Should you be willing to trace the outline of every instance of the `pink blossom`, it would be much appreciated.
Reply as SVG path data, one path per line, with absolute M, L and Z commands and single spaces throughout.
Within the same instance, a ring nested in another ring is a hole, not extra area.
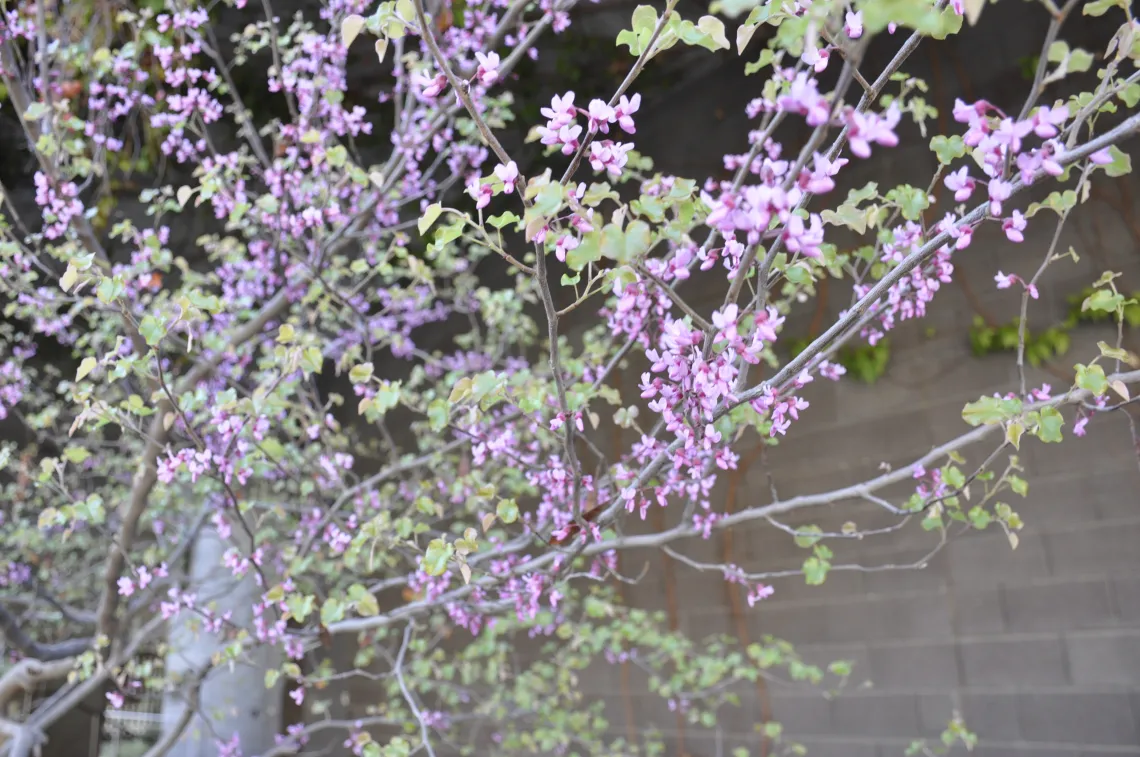
M 819 93 L 816 81 L 805 73 L 800 73 L 795 77 L 787 93 L 778 97 L 775 105 L 779 110 L 806 116 L 806 121 L 809 126 L 819 126 L 826 122 L 830 111 L 830 106 L 826 98 Z
M 1034 133 L 1041 138 L 1046 139 L 1057 136 L 1058 130 L 1069 118 L 1068 108 L 1062 105 L 1057 107 L 1042 106 L 1036 110 L 1031 119 Z
M 499 55 L 494 52 L 486 53 L 476 52 L 475 55 L 478 62 L 478 66 L 475 76 L 480 83 L 486 86 L 493 84 L 499 77 L 499 68 L 501 63 Z
M 988 195 L 990 200 L 989 207 L 990 214 L 994 216 L 1000 216 L 1002 212 L 1002 202 L 1008 199 L 1012 193 L 1012 184 L 1001 179 L 996 178 L 989 180 L 988 187 Z
M 484 209 L 489 204 L 493 194 L 493 187 L 488 183 L 484 183 L 479 179 L 475 178 L 468 185 L 466 191 L 476 202 L 476 209 Z
M 610 140 L 604 140 L 600 142 L 594 142 L 590 144 L 589 160 L 592 168 L 597 171 L 604 171 L 613 176 L 619 176 L 628 160 L 627 153 L 634 147 L 630 143 L 616 143 Z
M 834 363 L 824 360 L 819 365 L 819 371 L 821 376 L 833 381 L 837 381 L 846 373 L 846 369 L 842 364 Z
M 863 22 L 861 10 L 859 11 L 847 11 L 845 15 L 845 23 L 844 30 L 847 36 L 852 40 L 860 38 L 863 33 Z
M 437 97 L 446 89 L 448 82 L 445 74 L 441 73 L 431 78 L 421 75 L 417 77 L 417 83 L 421 85 L 421 93 L 425 98 L 432 99 Z
M 1089 155 L 1090 162 L 1097 165 L 1109 165 L 1113 160 L 1109 147 L 1105 147 Z
M 976 181 L 968 175 L 968 170 L 966 166 L 962 166 L 958 170 L 947 175 L 944 181 L 946 188 L 954 192 L 954 198 L 956 202 L 964 202 L 968 200 L 976 186 Z
M 774 588 L 769 585 L 759 584 L 748 593 L 747 600 L 750 607 L 754 606 L 757 602 L 767 598 L 774 594 Z
M 821 50 L 813 43 L 805 44 L 805 48 L 801 56 L 801 60 L 809 66 L 811 66 L 816 73 L 821 73 L 826 70 L 829 62 L 830 55 L 830 51 L 827 47 Z
M 622 95 L 619 100 L 618 104 L 614 109 L 614 115 L 619 126 L 628 134 L 634 134 L 636 130 L 632 115 L 638 111 L 641 103 L 641 97 L 640 93 L 635 93 L 632 98 Z
M 1014 210 L 1009 218 L 1004 219 L 1002 223 L 1003 230 L 1010 241 L 1017 243 L 1023 242 L 1024 238 L 1023 231 L 1026 227 L 1026 220 L 1020 211 Z
M 610 124 L 617 120 L 616 111 L 603 101 L 599 99 L 593 99 L 590 104 L 587 111 L 588 123 L 588 127 L 589 131 L 594 132 L 608 133 Z
M 875 143 L 889 148 L 898 145 L 898 139 L 893 130 L 900 120 L 901 114 L 896 104 L 892 103 L 885 113 L 881 115 L 871 112 L 861 113 L 854 109 L 849 110 L 846 117 L 849 128 L 849 143 L 853 154 L 861 158 L 868 158 L 871 153 L 870 144 Z
M 514 160 L 504 165 L 500 164 L 493 169 L 494 175 L 504 183 L 504 191 L 508 193 L 512 191 L 520 173 Z

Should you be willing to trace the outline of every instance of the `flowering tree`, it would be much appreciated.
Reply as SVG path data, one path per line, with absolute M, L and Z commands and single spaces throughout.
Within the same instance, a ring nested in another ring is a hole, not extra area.
M 0 328 L 0 417 L 22 425 L 25 444 L 4 443 L 5 503 L 0 513 L 0 625 L 7 650 L 0 705 L 43 680 L 65 683 L 26 717 L 0 719 L 0 754 L 30 755 L 61 715 L 95 693 L 113 707 L 143 688 L 165 692 L 174 713 L 152 755 L 175 753 L 192 732 L 205 733 L 219 755 L 296 754 L 316 732 L 334 730 L 354 754 L 627 754 L 643 749 L 613 736 L 601 711 L 577 691 L 577 674 L 593 663 L 633 662 L 651 672 L 651 687 L 692 722 L 711 728 L 738 684 L 774 675 L 835 687 L 850 667 L 806 665 L 783 639 L 740 647 L 721 639 L 690 639 L 619 600 L 621 551 L 661 547 L 683 564 L 745 586 L 749 605 L 770 595 L 772 573 L 687 558 L 686 542 L 797 510 L 853 500 L 876 502 L 899 528 L 926 528 L 948 539 L 966 529 L 1002 528 L 1014 542 L 1022 521 L 1002 498 L 1026 490 L 1015 459 L 1021 444 L 1055 443 L 1129 401 L 1140 360 L 1107 342 L 1077 365 L 1075 384 L 1056 393 L 1026 383 L 1025 322 L 1043 271 L 1064 258 L 1054 240 L 1098 173 L 1126 174 L 1130 157 L 1117 147 L 1140 129 L 1140 26 L 1123 0 L 1040 0 L 1052 20 L 1029 91 L 1016 114 L 984 101 L 954 104 L 954 130 L 928 140 L 940 166 L 929 184 L 831 194 L 844 167 L 895 147 L 903 118 L 922 124 L 932 112 L 905 66 L 916 47 L 981 22 L 984 0 L 789 0 L 739 7 L 733 43 L 722 20 L 639 6 L 617 40 L 632 62 L 617 91 L 559 93 L 525 129 L 546 154 L 526 177 L 499 138 L 513 117 L 515 67 L 570 24 L 573 0 L 455 2 L 327 0 L 318 17 L 280 18 L 268 0 L 204 7 L 188 1 L 8 2 L 0 23 L 3 112 L 20 126 L 35 176 L 34 208 L 6 190 L 0 249 L 6 320 Z M 1014 245 L 1030 222 L 1058 230 L 1031 279 L 996 272 L 996 286 L 1020 291 L 1019 386 L 964 407 L 965 432 L 905 466 L 844 488 L 723 512 L 710 492 L 752 439 L 777 445 L 811 409 L 801 390 L 813 380 L 843 380 L 836 350 L 859 339 L 874 343 L 901 321 L 921 317 L 981 225 L 998 224 Z M 753 55 L 763 88 L 747 113 L 757 123 L 742 154 L 726 154 L 731 180 L 661 175 L 637 149 L 638 74 L 676 44 Z M 206 706 L 204 686 L 228 669 L 249 669 L 258 685 L 313 704 L 336 678 L 369 676 L 378 693 L 369 717 L 345 722 L 318 715 L 253 744 Z M 816 338 L 789 356 L 783 320 L 827 278 L 850 282 L 852 304 Z M 840 533 L 790 528 L 806 554 L 800 574 L 813 585 L 838 568 L 828 542 L 865 535 L 856 524 Z M 1119 16 L 1120 28 L 1095 55 L 1060 40 L 1066 19 L 1077 14 Z M 382 81 L 379 103 L 351 104 L 346 67 L 351 47 L 374 46 L 370 77 Z M 1122 320 L 1127 301 L 1107 272 L 1084 305 Z M 691 276 L 722 282 L 723 302 L 703 313 L 685 299 Z M 354 670 L 310 664 L 314 650 L 340 642 L 357 646 Z M 860 68 L 870 39 L 890 34 L 897 52 L 883 71 Z M 648 367 L 635 394 L 613 386 L 613 371 L 642 359 Z M 382 163 L 368 165 L 356 143 L 386 130 L 391 147 Z M 775 139 L 779 125 L 800 121 L 812 134 L 797 153 Z M 169 654 L 210 638 L 210 652 L 174 675 Z M 202 213 L 214 219 L 188 250 L 170 240 Z M 216 16 L 240 12 L 245 26 L 228 41 L 215 32 Z M 651 508 L 665 508 L 668 527 L 631 533 Z M 596 314 L 572 342 L 564 328 L 569 315 Z M 209 589 L 199 569 L 222 565 L 228 582 Z M 910 480 L 914 494 L 892 503 L 879 492 Z M 480 263 L 510 270 L 495 286 L 475 272 Z M 528 639 L 546 652 L 521 663 L 512 652 Z M 1051 92 L 1067 76 L 1089 72 L 1072 94 Z M 1018 194 L 1040 184 L 1046 199 L 1023 207 Z M 607 445 L 616 426 L 637 441 Z M 766 724 L 763 737 L 779 744 L 779 726 Z M 954 722 L 945 741 L 971 736 Z

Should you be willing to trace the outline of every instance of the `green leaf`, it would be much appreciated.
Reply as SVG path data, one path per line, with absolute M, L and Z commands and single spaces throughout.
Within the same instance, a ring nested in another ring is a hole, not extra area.
M 1109 388 L 1108 382 L 1102 367 L 1096 364 L 1086 366 L 1078 363 L 1075 367 L 1076 373 L 1076 385 L 1080 388 L 1088 391 L 1092 393 L 1096 396 L 1102 396 Z
M 379 606 L 376 597 L 370 593 L 366 592 L 355 599 L 357 613 L 363 617 L 373 617 L 379 614 Z
M 822 530 L 817 525 L 807 525 L 796 528 L 796 534 L 794 538 L 796 546 L 806 549 L 816 544 L 821 539 Z
M 1022 402 L 1018 399 L 1006 399 L 987 396 L 965 406 L 962 413 L 963 420 L 973 426 L 998 424 L 1019 416 L 1022 409 Z
M 1006 438 L 1016 449 L 1020 449 L 1020 441 L 1025 429 L 1024 423 L 1016 422 L 1012 422 L 1007 425 L 1006 432 Z
M 75 284 L 78 278 L 78 270 L 71 264 L 69 264 L 64 273 L 60 276 L 59 285 L 64 292 L 68 292 Z
M 616 42 L 619 45 L 626 45 L 629 49 L 631 55 L 638 56 L 643 52 L 651 37 L 658 20 L 657 9 L 647 5 L 641 5 L 636 8 L 632 15 L 632 29 L 619 32 Z
M 448 422 L 449 418 L 448 406 L 447 402 L 441 399 L 435 399 L 429 405 L 427 411 L 430 426 L 433 431 L 437 432 L 445 428 Z
M 552 216 L 562 207 L 563 193 L 561 184 L 551 182 L 541 186 L 535 194 L 532 208 L 535 213 L 544 218 Z
M 1135 107 L 1140 100 L 1140 83 L 1134 82 L 1121 90 L 1118 96 L 1129 108 Z
M 80 381 L 87 376 L 97 367 L 98 363 L 97 359 L 89 356 L 83 359 L 77 371 L 76 378 L 76 382 Z
M 1113 7 L 1126 8 L 1123 0 L 1093 0 L 1090 2 L 1086 3 L 1083 9 L 1083 15 L 1098 17 L 1102 15 Z
M 31 121 L 38 121 L 45 117 L 50 113 L 50 109 L 45 104 L 38 102 L 30 104 L 24 114 L 24 119 Z
M 122 281 L 118 277 L 113 278 L 105 277 L 99 283 L 96 288 L 96 294 L 99 300 L 105 304 L 111 304 L 125 291 L 125 287 Z
M 423 215 L 418 222 L 418 230 L 421 235 L 425 234 L 428 229 L 432 226 L 442 213 L 442 206 L 438 203 L 434 203 L 426 208 Z
M 430 541 L 422 562 L 422 569 L 431 576 L 440 576 L 446 571 L 448 563 L 454 553 L 454 546 L 438 538 Z
M 1084 50 L 1078 48 L 1071 51 L 1068 61 L 1067 70 L 1071 72 L 1084 72 L 1089 70 L 1094 61 L 1094 56 L 1090 53 Z
M 922 211 L 929 207 L 929 198 L 926 191 L 909 185 L 901 185 L 888 192 L 885 199 L 895 204 L 900 210 L 903 217 L 907 220 L 916 221 L 921 217 Z
M 1125 298 L 1121 295 L 1108 289 L 1099 289 L 1083 301 L 1081 308 L 1082 312 L 1089 310 L 1108 312 L 1116 312 L 1123 303 Z
M 357 14 L 351 14 L 342 21 L 341 28 L 342 45 L 346 48 L 351 47 L 352 43 L 364 27 L 366 22 L 365 18 Z
M 370 380 L 373 374 L 373 364 L 370 362 L 366 362 L 353 367 L 350 371 L 349 376 L 351 383 L 358 384 L 364 383 Z
M 838 226 L 846 226 L 860 235 L 866 233 L 868 216 L 867 212 L 848 203 L 844 203 L 834 211 L 827 209 L 822 211 L 821 218 L 825 223 Z
M 831 566 L 829 563 L 814 556 L 806 559 L 803 565 L 803 571 L 805 578 L 805 582 L 809 585 L 820 585 L 824 583 L 827 574 Z
M 144 339 L 148 346 L 152 347 L 160 343 L 166 332 L 161 322 L 153 316 L 149 315 L 143 317 L 139 325 L 139 333 Z
M 1104 166 L 1105 173 L 1110 177 L 1118 177 L 1126 175 L 1132 171 L 1130 155 L 1122 151 L 1117 146 L 1113 145 L 1108 149 L 1112 158 L 1112 162 Z
M 312 611 L 314 603 L 314 597 L 306 595 L 292 594 L 286 601 L 286 606 L 290 616 L 298 622 L 302 624 Z
M 502 522 L 509 524 L 515 522 L 518 518 L 519 513 L 517 504 L 514 499 L 501 499 L 496 506 L 496 514 Z
M 63 457 L 74 464 L 80 464 L 89 458 L 91 454 L 86 448 L 75 446 L 69 446 L 64 450 Z
M 930 145 L 931 150 L 935 152 L 940 164 L 947 165 L 951 163 L 955 159 L 963 157 L 966 153 L 966 147 L 961 137 L 956 135 L 948 137 L 941 135 L 932 138 Z
M 1064 424 L 1064 419 L 1060 412 L 1054 407 L 1046 407 L 1041 410 L 1039 414 L 1039 424 L 1036 430 L 1036 434 L 1041 441 L 1048 443 L 1058 443 L 1063 440 L 1061 430 Z
M 321 623 L 326 626 L 330 625 L 344 619 L 346 609 L 342 601 L 334 597 L 330 597 L 324 601 L 321 607 L 320 616 Z
M 491 217 L 487 219 L 488 224 L 495 228 L 500 230 L 508 225 L 514 223 L 518 223 L 521 219 L 518 215 L 510 211 L 505 212 L 505 213 Z

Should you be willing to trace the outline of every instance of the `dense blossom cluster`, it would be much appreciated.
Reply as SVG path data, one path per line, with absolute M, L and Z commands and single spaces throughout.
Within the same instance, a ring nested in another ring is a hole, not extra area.
M 109 584 L 64 586 L 45 564 L 13 559 L 0 577 L 0 589 L 99 593 L 101 606 L 171 621 L 192 617 L 204 632 L 280 650 L 288 695 L 301 706 L 328 683 L 299 665 L 323 633 L 358 632 L 364 661 L 404 632 L 386 684 L 426 734 L 453 730 L 471 691 L 432 679 L 450 666 L 408 641 L 420 612 L 480 639 L 462 663 L 505 671 L 513 632 L 542 642 L 570 637 L 612 664 L 666 665 L 645 631 L 600 588 L 621 575 L 622 523 L 662 514 L 670 524 L 646 539 L 710 538 L 733 518 L 713 500 L 714 488 L 743 464 L 737 443 L 748 428 L 773 445 L 811 410 L 812 381 L 846 375 L 838 350 L 856 334 L 873 346 L 901 322 L 921 318 L 985 223 L 1021 244 L 1035 213 L 1013 207 L 1017 190 L 1064 175 L 1084 126 L 1076 104 L 1042 104 L 1015 118 L 987 100 L 953 105 L 959 147 L 928 190 L 854 192 L 832 212 L 811 203 L 901 139 L 913 82 L 892 70 L 890 102 L 821 90 L 821 74 L 854 65 L 853 42 L 885 25 L 845 3 L 799 0 L 777 9 L 805 30 L 771 61 L 768 85 L 745 109 L 756 125 L 745 153 L 724 155 L 726 176 L 695 180 L 655 173 L 635 144 L 643 98 L 625 83 L 609 101 L 569 90 L 553 96 L 530 128 L 551 161 L 572 166 L 561 183 L 507 156 L 493 133 L 510 120 L 512 70 L 545 29 L 566 30 L 571 3 L 549 0 L 527 9 L 505 0 L 474 0 L 431 16 L 418 1 L 328 0 L 317 19 L 264 17 L 233 38 L 236 57 L 274 61 L 262 83 L 281 113 L 265 129 L 250 121 L 205 9 L 176 2 L 130 16 L 131 35 L 87 57 L 66 44 L 60 55 L 84 82 L 3 71 L 7 81 L 32 82 L 25 129 L 37 134 L 33 234 L 3 226 L 0 273 L 27 334 L 0 333 L 0 418 L 24 422 L 44 447 L 70 438 L 75 450 L 24 469 L 17 518 L 0 510 L 0 546 L 17 543 L 35 504 L 37 544 L 111 552 Z M 185 580 L 179 549 L 206 527 L 225 543 L 223 566 L 258 592 L 247 629 Z M 789 356 L 790 315 L 822 279 L 843 274 L 853 297 L 841 336 Z M 111 215 L 115 197 L 101 186 L 144 155 L 186 185 L 154 185 L 137 195 L 147 221 Z M 372 34 L 385 74 L 372 103 L 348 97 L 354 38 Z M 667 15 L 633 36 L 718 46 L 717 19 L 694 26 Z M 956 469 L 914 465 L 914 503 L 943 502 L 962 488 Z M 37 45 L 42 19 L 28 3 L 4 13 L 0 44 Z M 727 561 L 704 568 L 739 586 L 750 607 L 774 594 L 766 576 Z M 678 671 L 666 698 L 672 710 L 693 717 L 721 688 L 695 691 Z M 32 335 L 87 357 L 68 371 L 37 363 Z M 699 275 L 722 282 L 728 295 L 700 309 L 685 300 L 685 284 Z M 583 306 L 599 316 L 578 345 L 558 337 L 559 318 Z M 98 540 L 109 522 L 145 532 L 146 548 L 111 548 Z M 498 254 L 518 275 L 505 287 L 476 275 L 480 262 Z M 614 367 L 632 355 L 646 364 L 635 387 L 612 388 Z M 1038 298 L 1037 279 L 997 271 L 994 286 Z M 372 757 L 370 732 L 362 720 L 347 726 L 346 750 Z M 784 120 L 814 135 L 798 153 L 773 135 Z M 858 252 L 841 250 L 827 227 L 842 224 L 870 242 Z M 594 638 L 573 630 L 582 617 L 630 620 Z M 510 724 L 495 724 L 494 744 L 534 751 Z M 990 401 L 1052 403 L 1048 385 Z M 137 499 L 155 504 L 125 519 L 102 503 Z M 146 676 L 136 670 L 106 697 L 114 708 Z M 1081 407 L 1074 434 L 1108 406 L 1099 394 Z M 626 446 L 603 452 L 598 441 L 611 418 Z M 1080 154 L 1086 169 L 1115 161 L 1106 146 Z M 378 159 L 365 146 L 383 121 L 390 144 Z M 196 208 L 211 217 L 206 234 L 185 238 Z M 818 546 L 801 573 L 812 578 L 831 554 Z M 308 742 L 305 726 L 278 736 L 281 748 Z M 219 738 L 218 754 L 247 757 L 239 740 Z M 402 615 L 382 616 L 391 590 L 403 592 Z M 501 701 L 529 701 L 520 673 Z M 558 281 L 573 300 L 565 306 L 550 292 Z M 617 184 L 638 189 L 636 202 L 622 200 Z M 404 674 L 432 696 L 410 696 Z M 965 8 L 955 0 L 944 12 L 960 22 Z

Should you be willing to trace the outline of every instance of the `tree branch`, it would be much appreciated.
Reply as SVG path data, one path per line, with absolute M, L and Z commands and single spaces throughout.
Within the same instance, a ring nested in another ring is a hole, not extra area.
M 82 638 L 53 643 L 40 643 L 33 639 L 20 625 L 18 618 L 8 610 L 4 604 L 0 604 L 0 631 L 7 642 L 25 655 L 46 662 L 56 661 L 74 657 L 86 651 L 92 646 L 93 638 Z

